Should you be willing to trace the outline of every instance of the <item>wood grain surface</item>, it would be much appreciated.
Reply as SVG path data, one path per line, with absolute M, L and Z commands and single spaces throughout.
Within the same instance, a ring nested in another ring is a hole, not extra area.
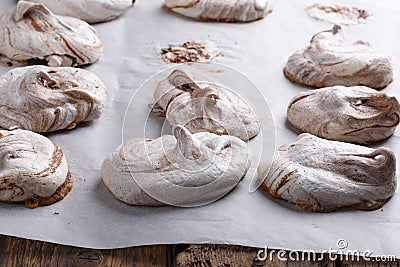
M 382 262 L 372 261 L 368 262 L 364 261 L 347 261 L 338 259 L 331 261 L 327 255 L 317 255 L 316 260 L 308 259 L 297 261 L 288 260 L 291 252 L 287 251 L 281 257 L 287 258 L 287 261 L 279 260 L 276 256 L 263 261 L 257 260 L 257 254 L 260 249 L 247 247 L 227 245 L 162 245 L 133 247 L 120 249 L 104 250 L 89 249 L 55 244 L 39 241 L 35 241 L 19 238 L 0 235 L 0 266 L 30 266 L 34 267 L 39 266 L 86 266 L 90 267 L 95 266 L 134 266 L 138 267 L 153 266 L 168 267 L 172 266 L 185 267 L 215 267 L 252 266 L 257 267 L 262 266 L 293 267 L 297 266 L 301 267 L 305 266 L 314 267 L 350 267 L 373 266 L 379 267 L 400 266 L 400 260 Z

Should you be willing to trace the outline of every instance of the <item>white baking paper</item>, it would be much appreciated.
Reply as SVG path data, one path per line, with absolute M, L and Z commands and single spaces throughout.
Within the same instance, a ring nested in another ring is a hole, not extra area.
M 382 209 L 368 212 L 347 209 L 327 214 L 301 212 L 284 201 L 273 199 L 260 190 L 252 194 L 248 193 L 250 179 L 246 178 L 232 192 L 222 199 L 209 205 L 195 208 L 160 207 L 156 208 L 128 206 L 114 198 L 102 182 L 100 169 L 103 158 L 121 143 L 124 114 L 131 98 L 145 80 L 168 66 L 160 60 L 159 48 L 188 41 L 210 41 L 225 54 L 217 61 L 232 66 L 246 75 L 257 84 L 270 106 L 275 120 L 277 145 L 294 142 L 297 132 L 286 123 L 286 108 L 290 99 L 305 88 L 293 84 L 284 78 L 282 70 L 290 53 L 307 45 L 312 35 L 320 31 L 330 29 L 333 25 L 309 18 L 303 9 L 316 2 L 309 0 L 273 1 L 274 11 L 263 20 L 245 24 L 213 23 L 198 22 L 170 13 L 162 8 L 162 0 L 138 0 L 132 9 L 115 21 L 94 25 L 104 45 L 104 55 L 98 62 L 86 68 L 99 76 L 105 83 L 109 92 L 109 99 L 104 113 L 100 119 L 94 122 L 81 125 L 73 130 L 47 134 L 54 142 L 61 146 L 67 157 L 74 178 L 74 188 L 64 200 L 47 207 L 28 209 L 21 205 L 0 204 L 0 233 L 20 237 L 82 247 L 101 248 L 113 248 L 153 244 L 188 243 L 216 243 L 301 250 L 308 249 L 319 251 L 336 248 L 338 239 L 346 239 L 349 249 L 369 250 L 376 254 L 392 254 L 400 256 L 400 202 L 399 191 Z M 319 2 L 350 5 L 369 10 L 374 14 L 366 23 L 343 28 L 346 38 L 368 40 L 371 44 L 392 58 L 394 67 L 394 82 L 383 91 L 400 97 L 400 36 L 400 6 L 397 1 L 349 0 Z M 378 145 L 389 146 L 400 156 L 400 133 L 398 129 L 392 138 Z M 15 5 L 15 0 L 1 0 L 0 12 Z M 159 118 L 158 123 L 154 119 L 152 136 L 159 133 L 163 120 Z M 225 74 L 221 72 L 209 74 L 217 80 Z M 247 88 L 237 88 L 238 92 L 246 96 Z M 0 66 L 0 73 L 5 73 L 11 67 Z M 153 91 L 149 89 L 147 99 L 151 99 Z M 270 138 L 265 133 L 262 138 Z

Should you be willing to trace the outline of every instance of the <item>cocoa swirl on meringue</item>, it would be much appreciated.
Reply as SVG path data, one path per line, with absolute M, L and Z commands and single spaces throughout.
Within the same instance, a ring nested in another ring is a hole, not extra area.
M 344 39 L 340 26 L 336 25 L 330 30 L 320 32 L 313 36 L 308 47 L 303 50 L 296 51 L 288 60 L 284 69 L 284 75 L 291 81 L 306 86 L 318 88 L 338 85 L 349 86 L 354 86 L 361 85 L 376 89 L 382 89 L 392 82 L 393 78 L 393 70 L 390 58 L 382 54 L 375 49 L 367 42 L 360 40 L 352 43 Z
M 88 71 L 80 69 L 67 67 L 30 66 L 28 67 L 16 68 L 1 76 L 0 77 L 0 126 L 7 129 L 15 127 L 36 132 L 47 132 L 65 129 L 73 129 L 78 122 L 91 121 L 99 117 L 105 105 L 107 95 L 105 87 L 98 77 Z
M 161 205 L 196 206 L 209 203 L 222 197 L 234 188 L 245 175 L 251 163 L 250 151 L 246 143 L 235 137 L 229 136 L 220 136 L 206 132 L 192 134 L 182 126 L 173 126 L 173 136 L 165 135 L 157 139 L 134 138 L 127 141 L 105 159 L 102 166 L 103 181 L 116 198 L 128 204 L 137 205 L 157 206 Z
M 385 203 L 394 193 L 397 187 L 396 168 L 396 160 L 394 152 L 387 148 L 374 149 L 352 144 L 322 139 L 307 133 L 299 135 L 295 143 L 284 145 L 277 149 L 273 163 L 269 172 L 259 169 L 259 174 L 266 178 L 262 186 L 273 197 L 284 199 L 294 204 L 301 210 L 312 212 L 327 212 L 334 211 L 343 207 L 351 207 L 362 210 L 373 210 L 382 207 Z
M 290 123 L 302 131 L 324 138 L 333 140 L 363 144 L 370 144 L 390 137 L 394 132 L 396 127 L 399 123 L 400 113 L 400 105 L 396 98 L 367 87 L 359 86 L 352 87 L 334 86 L 305 92 L 300 94 L 292 99 L 288 107 L 287 113 L 287 117 Z
M 102 44 L 98 38 L 94 29 L 85 22 L 75 18 L 55 15 L 42 4 L 37 4 L 25 1 L 19 1 L 16 7 L 12 10 L 6 11 L 0 18 L 0 54 L 17 61 L 39 60 L 50 66 L 79 66 L 93 63 L 99 59 L 103 52 Z
M 85 21 L 89 23 L 96 23 L 108 21 L 115 19 L 132 6 L 134 0 L 95 0 L 97 1 L 89 0 L 26 0 L 35 3 L 42 3 L 54 13 L 58 15 L 74 17 Z
M 256 114 L 248 103 L 237 94 L 229 89 L 217 84 L 205 82 L 204 84 L 196 82 L 186 73 L 179 70 L 175 70 L 164 80 L 159 83 L 154 94 L 154 98 L 156 102 L 156 106 L 152 111 L 158 115 L 165 115 L 171 125 L 183 125 L 192 133 L 206 131 L 221 135 L 231 135 L 239 138 L 245 141 L 255 136 L 259 133 L 260 127 Z
M 49 205 L 64 198 L 72 188 L 72 182 L 71 175 L 68 169 L 67 162 L 62 150 L 45 137 L 29 131 L 21 130 L 8 131 L 0 130 L 0 201 L 10 203 L 15 203 L 24 202 L 27 207 L 34 208 L 40 205 Z
M 192 18 L 199 20 L 226 22 L 248 22 L 264 18 L 268 13 L 272 12 L 272 8 L 268 4 L 269 0 L 190 0 L 165 0 L 165 7 L 170 11 Z

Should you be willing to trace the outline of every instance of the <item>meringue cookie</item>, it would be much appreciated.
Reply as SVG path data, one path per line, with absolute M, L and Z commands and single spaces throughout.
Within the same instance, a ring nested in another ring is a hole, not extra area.
M 25 202 L 26 207 L 34 208 L 40 205 L 49 205 L 64 198 L 72 188 L 72 179 L 68 168 L 66 159 L 61 149 L 55 145 L 47 138 L 38 134 L 29 131 L 21 130 L 8 131 L 0 130 L 0 201 L 10 203 Z
M 269 13 L 273 11 L 268 4 L 268 0 L 225 0 L 165 0 L 165 7 L 171 11 L 194 19 L 209 21 L 232 22 L 248 22 L 264 18 Z
M 396 98 L 366 87 L 360 86 L 351 87 L 335 86 L 302 93 L 292 99 L 288 107 L 287 113 L 287 117 L 290 123 L 300 130 L 326 139 L 363 144 L 368 144 L 382 140 L 391 136 L 399 122 L 400 110 L 400 106 Z
M 154 98 L 157 104 L 156 109 L 152 109 L 156 114 L 161 115 L 165 114 L 167 119 L 171 125 L 184 125 L 190 132 L 195 133 L 203 131 L 211 132 L 220 135 L 231 135 L 239 138 L 245 141 L 255 136 L 259 133 L 260 127 L 257 117 L 251 107 L 238 95 L 229 89 L 217 84 L 206 83 L 202 86 L 200 83 L 196 83 L 189 75 L 184 72 L 179 70 L 175 70 L 170 74 L 168 78 L 159 83 L 154 94 Z
M 329 212 L 345 207 L 351 207 L 362 210 L 373 210 L 382 207 L 388 199 L 394 194 L 397 185 L 396 170 L 396 160 L 394 152 L 387 148 L 374 149 L 347 143 L 325 140 L 307 133 L 299 135 L 295 143 L 282 146 L 276 151 L 274 160 L 269 172 L 259 169 L 259 174 L 266 178 L 262 186 L 273 197 L 284 199 L 294 204 L 301 210 L 313 212 Z
M 30 67 L 15 68 L 0 77 L 0 127 L 8 129 L 15 127 L 36 132 L 47 132 L 65 129 L 73 129 L 78 122 L 91 121 L 99 117 L 105 105 L 107 95 L 105 87 L 98 77 L 88 71 L 80 69 L 65 67 L 28 66 Z
M 42 4 L 37 4 L 25 1 L 19 1 L 14 10 L 10 10 L 4 13 L 0 18 L 0 53 L 9 58 L 16 61 L 40 60 L 50 66 L 78 66 L 92 63 L 98 60 L 103 52 L 102 44 L 98 38 L 94 29 L 85 22 L 75 18 L 59 16 L 55 15 Z
M 317 34 L 312 37 L 310 44 L 306 49 L 295 52 L 288 60 L 284 69 L 285 76 L 292 82 L 311 87 L 319 88 L 338 85 L 349 86 L 354 86 L 361 85 L 376 89 L 382 89 L 392 82 L 393 78 L 393 71 L 390 58 L 383 55 L 371 46 L 368 42 L 362 41 L 358 41 L 351 43 L 345 40 L 342 34 L 340 26 L 335 25 L 332 30 L 324 31 Z
M 105 159 L 102 166 L 103 181 L 116 198 L 128 204 L 137 205 L 157 206 L 161 205 L 196 206 L 209 203 L 222 197 L 235 187 L 245 175 L 251 163 L 250 152 L 246 143 L 237 138 L 230 136 L 219 136 L 211 133 L 203 132 L 192 135 L 188 130 L 181 126 L 173 126 L 173 132 L 174 136 L 166 135 L 154 140 L 150 139 L 136 138 L 127 141 Z
M 31 2 L 44 4 L 49 10 L 58 15 L 74 17 L 85 21 L 89 23 L 96 23 L 108 21 L 115 19 L 130 8 L 135 0 L 26 0 Z
M 351 7 L 331 4 L 314 4 L 309 6 L 305 9 L 308 15 L 309 16 L 316 19 L 325 21 L 341 25 L 354 25 L 364 23 L 368 17 L 372 15 L 369 11 L 355 7 Z

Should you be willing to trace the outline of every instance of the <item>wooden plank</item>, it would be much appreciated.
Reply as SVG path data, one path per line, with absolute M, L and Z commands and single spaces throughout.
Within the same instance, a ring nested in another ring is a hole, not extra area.
M 34 267 L 39 266 L 83 266 L 87 267 L 96 266 L 135 266 L 140 267 L 155 266 L 159 267 L 171 266 L 171 260 L 172 256 L 171 247 L 166 245 L 133 247 L 123 249 L 103 250 L 87 249 L 61 245 L 38 241 L 26 240 L 26 239 L 4 236 L 0 236 L 0 266 L 30 266 Z
M 265 261 L 256 260 L 257 254 L 260 249 L 247 247 L 226 245 L 187 245 L 185 246 L 177 246 L 176 251 L 176 265 L 179 267 L 210 267 L 219 266 L 223 267 L 230 266 L 274 266 L 278 267 L 297 266 L 295 267 L 304 266 L 317 267 L 322 266 L 326 267 L 335 266 L 335 262 L 330 262 L 327 256 L 318 254 L 315 260 L 309 260 L 306 258 L 302 261 L 290 260 L 289 252 L 286 252 L 286 255 L 280 255 L 281 260 L 279 260 L 277 254 L 274 253 L 272 257 L 268 256 Z M 297 256 L 292 255 L 292 258 Z M 272 251 L 268 251 L 269 254 Z

